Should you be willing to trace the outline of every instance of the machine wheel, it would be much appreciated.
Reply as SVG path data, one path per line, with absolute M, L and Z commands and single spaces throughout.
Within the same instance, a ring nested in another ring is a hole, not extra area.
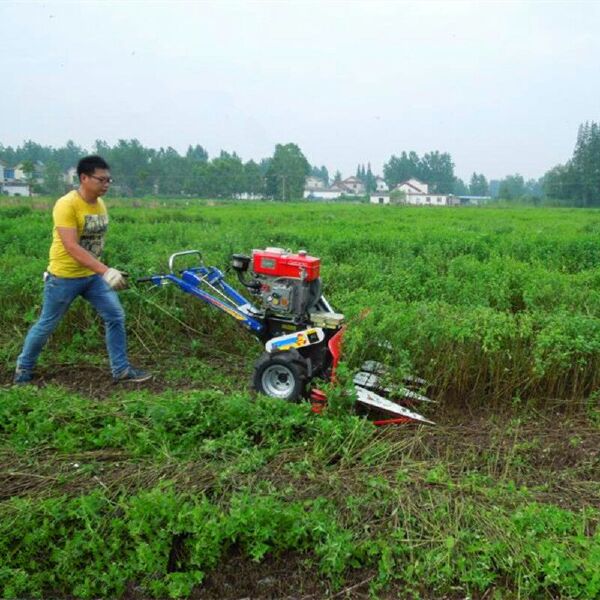
M 294 402 L 304 394 L 308 377 L 308 366 L 305 359 L 296 351 L 288 351 L 274 354 L 264 353 L 256 363 L 252 383 L 254 389 L 258 392 L 268 396 Z

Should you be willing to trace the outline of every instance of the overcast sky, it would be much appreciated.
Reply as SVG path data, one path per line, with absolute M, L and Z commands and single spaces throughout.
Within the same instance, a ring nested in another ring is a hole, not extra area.
M 149 147 L 171 146 L 184 153 L 189 144 L 202 144 L 212 157 L 223 149 L 236 152 L 245 160 L 271 156 L 277 143 L 297 142 L 311 164 L 353 175 L 358 163 L 370 163 L 378 173 L 390 156 L 406 150 L 450 152 L 458 176 L 468 181 L 473 170 L 493 179 L 517 172 L 530 179 L 571 158 L 579 124 L 587 120 L 600 121 L 600 2 L 432 2 L 320 1 L 90 2 L 35 2 L 0 0 L 0 144 L 17 146 L 27 139 L 58 147 L 71 139 L 89 149 L 96 138 L 113 144 L 120 138 L 136 138 Z

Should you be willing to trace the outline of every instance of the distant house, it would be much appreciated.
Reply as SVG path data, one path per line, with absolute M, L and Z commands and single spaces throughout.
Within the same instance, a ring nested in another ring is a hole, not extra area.
M 2 193 L 6 194 L 10 196 L 31 196 L 30 187 L 27 183 L 23 182 L 17 182 L 15 181 L 9 182 L 6 181 L 1 184 Z
M 438 206 L 453 206 L 460 205 L 460 200 L 452 195 L 434 194 L 428 194 L 415 193 L 406 196 L 405 203 L 413 205 Z
M 328 187 L 321 178 L 310 176 L 306 178 L 303 194 L 303 198 L 311 200 L 330 200 L 339 198 L 343 194 L 343 190 L 334 184 Z
M 398 184 L 395 188 L 395 190 L 401 191 L 408 195 L 416 193 L 423 193 L 427 194 L 429 192 L 428 188 L 428 184 L 421 181 L 415 178 L 411 178 Z
M 378 192 L 375 192 L 370 195 L 370 204 L 390 204 L 390 193 L 387 191 L 382 191 Z
M 389 188 L 387 184 L 383 178 L 379 176 L 378 175 L 375 179 L 376 188 L 375 191 L 378 192 L 385 192 L 389 191 Z
M 429 192 L 428 185 L 415 178 L 412 178 L 397 185 L 393 190 L 405 193 L 402 203 L 412 205 L 445 206 L 450 206 L 459 205 L 460 201 L 456 196 Z
M 77 171 L 76 167 L 70 167 L 63 175 L 63 179 L 68 186 L 77 185 L 78 183 Z
M 20 163 L 14 167 L 13 172 L 13 179 L 21 181 L 26 179 L 25 171 L 23 169 L 23 163 Z
M 327 187 L 324 181 L 320 178 L 312 176 L 308 176 L 305 181 L 305 189 L 323 189 Z
M 358 177 L 352 176 L 340 181 L 334 182 L 331 186 L 326 186 L 323 181 L 316 177 L 307 177 L 304 192 L 304 198 L 312 200 L 333 200 L 345 196 L 364 196 L 367 192 L 364 184 Z M 382 177 L 375 177 L 376 190 L 369 200 L 373 203 L 379 203 L 379 200 L 374 199 L 377 194 L 385 199 L 381 202 L 387 204 L 390 202 L 388 186 Z
M 5 163 L 2 161 L 0 161 L 0 186 L 1 186 L 5 179 Z
M 340 184 L 340 186 L 346 193 L 354 195 L 363 195 L 365 192 L 365 187 L 363 183 L 359 178 L 353 176 L 343 180 Z
M 331 185 L 333 186 L 322 188 L 304 188 L 304 198 L 310 200 L 332 200 L 336 199 L 340 197 L 344 194 L 344 190 L 336 185 Z
M 45 165 L 40 161 L 36 161 L 33 165 L 34 170 L 32 176 L 32 181 L 40 184 L 44 182 L 44 177 Z M 15 181 L 27 181 L 27 174 L 23 168 L 23 163 L 19 163 L 12 171 L 12 179 Z

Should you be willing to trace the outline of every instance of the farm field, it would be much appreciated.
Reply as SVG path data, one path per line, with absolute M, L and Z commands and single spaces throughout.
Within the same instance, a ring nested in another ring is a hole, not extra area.
M 120 295 L 127 312 L 131 359 L 156 374 L 154 382 L 125 389 L 111 384 L 100 322 L 84 303 L 73 306 L 42 356 L 35 386 L 17 389 L 10 386 L 14 362 L 28 327 L 37 318 L 51 232 L 51 199 L 0 199 L 0 384 L 0 597 L 400 598 L 599 598 L 600 582 L 600 211 L 576 209 L 484 208 L 429 209 L 341 204 L 296 204 L 129 200 L 108 201 L 111 221 L 106 247 L 106 261 L 136 277 L 166 271 L 169 254 L 184 249 L 201 249 L 206 263 L 225 268 L 231 254 L 268 246 L 303 249 L 321 258 L 325 296 L 349 321 L 341 379 L 325 415 L 313 416 L 307 403 L 288 404 L 250 394 L 247 383 L 260 346 L 232 320 L 175 289 L 134 286 Z M 427 393 L 440 404 L 423 412 L 438 425 L 378 428 L 353 413 L 348 390 L 352 371 L 368 358 L 388 363 L 397 375 L 417 373 L 432 383 Z

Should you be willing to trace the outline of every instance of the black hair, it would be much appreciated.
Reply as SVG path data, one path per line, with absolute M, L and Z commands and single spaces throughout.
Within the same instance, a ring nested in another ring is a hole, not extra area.
M 78 163 L 77 168 L 77 172 L 79 179 L 82 174 L 89 175 L 93 175 L 96 169 L 105 169 L 109 171 L 110 167 L 106 161 L 101 157 L 97 155 L 93 155 L 82 158 Z

